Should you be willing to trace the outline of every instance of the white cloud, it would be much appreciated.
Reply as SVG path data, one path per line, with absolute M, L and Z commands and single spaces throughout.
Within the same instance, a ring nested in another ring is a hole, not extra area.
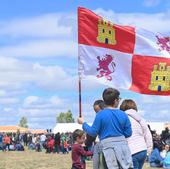
M 123 25 L 128 25 L 135 26 L 147 29 L 154 32 L 159 32 L 165 34 L 170 34 L 170 32 L 168 28 L 170 27 L 170 13 L 167 11 L 160 13 L 149 13 L 151 14 L 145 13 L 115 13 L 114 11 L 110 10 L 107 11 L 101 8 L 100 8 L 96 10 L 95 11 L 95 12 L 107 19 L 115 23 Z
M 23 37 L 27 36 L 32 37 L 50 37 L 61 36 L 65 36 L 67 37 L 71 35 L 72 29 L 71 25 L 66 24 L 69 22 L 70 17 L 69 17 L 64 14 L 47 14 L 45 15 L 27 18 L 16 19 L 5 21 L 0 23 L 0 35 L 4 35 L 14 37 Z
M 10 112 L 13 111 L 13 108 L 7 107 L 6 106 L 3 110 L 6 112 Z
M 17 104 L 21 101 L 17 98 L 0 98 L 0 104 L 2 105 L 3 104 L 4 105 Z
M 67 73 L 67 68 L 65 68 L 58 66 L 45 66 L 41 65 L 38 63 L 33 63 L 10 58 L 6 59 L 5 57 L 0 57 L 0 73 L 1 81 L 0 79 L 1 95 L 6 93 L 3 92 L 2 94 L 2 90 L 10 91 L 12 90 L 10 89 L 21 89 L 25 91 L 25 93 L 28 89 L 30 84 L 35 86 L 33 87 L 39 87 L 45 90 L 49 90 L 53 91 L 65 89 L 66 90 L 76 90 L 77 82 L 77 76 L 70 75 L 68 71 Z
M 67 73 L 64 69 L 64 68 L 57 66 L 42 66 L 38 64 L 35 64 L 33 67 L 34 80 L 38 86 L 43 87 L 49 90 L 76 90 L 77 82 L 77 76 L 73 76 Z
M 141 98 L 141 100 L 144 102 L 142 103 L 157 104 L 159 99 L 159 104 L 164 103 L 170 103 L 170 97 L 168 96 L 156 96 L 152 95 L 154 96 L 150 95 L 142 95 Z
M 2 47 L 0 49 L 0 54 L 1 56 L 12 57 L 35 57 L 39 58 L 44 57 L 67 57 L 65 58 L 69 57 L 73 58 L 77 56 L 77 45 L 74 41 L 68 40 L 39 40 L 35 41 L 30 41 L 12 46 L 8 46 Z
M 40 99 L 36 96 L 27 96 L 29 97 L 25 98 L 24 105 L 27 106 L 35 103 Z
M 52 96 L 49 98 L 40 97 L 36 96 L 30 96 L 26 97 L 23 103 L 23 108 L 28 109 L 32 109 L 36 110 L 41 109 L 49 109 L 53 110 L 55 108 L 60 108 L 65 106 L 63 105 L 67 103 L 67 100 L 64 100 L 60 98 L 59 97 L 54 95 L 55 96 Z
M 5 96 L 6 95 L 6 91 L 4 90 L 0 90 L 0 97 Z
M 22 103 L 20 100 L 20 104 L 16 105 L 9 106 L 9 103 L 8 105 L 4 105 L 4 109 L 3 107 L 0 112 L 1 120 L 0 118 L 1 125 L 16 125 L 20 122 L 19 121 L 23 116 L 27 118 L 29 127 L 32 128 L 50 128 L 54 127 L 56 123 L 56 119 L 57 115 L 61 112 L 66 112 L 70 109 L 74 114 L 74 109 L 72 105 L 75 105 L 73 98 L 72 100 L 72 104 L 70 104 L 70 100 L 65 99 L 61 98 L 56 95 L 52 95 L 51 97 L 46 97 L 42 96 L 42 97 L 34 95 L 35 96 L 27 96 L 23 101 Z M 0 98 L 0 102 L 1 104 L 1 100 Z
M 143 4 L 144 4 L 144 6 L 146 6 L 146 7 L 153 7 L 153 6 L 156 6 L 159 5 L 161 1 L 163 1 L 163 0 L 144 0 Z M 165 1 L 165 0 L 164 1 Z

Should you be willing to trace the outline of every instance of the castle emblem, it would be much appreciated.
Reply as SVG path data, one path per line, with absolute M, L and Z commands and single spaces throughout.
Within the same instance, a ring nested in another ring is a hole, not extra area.
M 170 91 L 170 66 L 167 66 L 165 62 L 160 62 L 159 65 L 154 65 L 153 71 L 151 73 L 151 81 L 149 87 L 150 90 L 155 91 Z
M 103 20 L 99 20 L 98 23 L 98 32 L 97 41 L 100 43 L 102 43 L 114 45 L 116 44 L 115 33 L 115 29 L 114 29 L 112 24 L 109 22 Z
M 165 50 L 166 51 L 170 54 L 170 37 L 162 37 L 164 38 L 157 36 L 156 35 L 157 40 L 157 44 L 158 44 L 160 48 L 159 47 L 160 52 L 161 50 Z
M 100 56 L 97 56 L 98 62 L 98 66 L 96 70 L 99 71 L 99 75 L 98 73 L 97 78 L 106 77 L 107 80 L 111 81 L 112 79 L 113 78 L 109 75 L 112 74 L 115 70 L 116 65 L 114 61 L 113 63 L 113 57 L 110 55 L 106 54 L 105 56 L 101 58 Z

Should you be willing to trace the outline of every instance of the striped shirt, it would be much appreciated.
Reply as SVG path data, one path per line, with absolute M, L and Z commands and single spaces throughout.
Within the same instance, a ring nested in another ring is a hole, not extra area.
M 130 150 L 132 155 L 136 153 L 140 152 L 144 150 L 150 151 L 152 149 L 153 145 L 152 136 L 150 131 L 148 127 L 146 122 L 145 121 L 135 110 L 131 109 L 124 112 L 128 113 L 127 114 L 131 123 L 132 131 L 132 136 L 128 138 L 127 139 Z

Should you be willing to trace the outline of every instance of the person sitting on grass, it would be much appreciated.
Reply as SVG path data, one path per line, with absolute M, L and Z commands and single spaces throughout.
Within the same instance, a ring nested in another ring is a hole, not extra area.
M 163 168 L 170 169 L 170 151 L 168 151 L 163 161 Z
M 164 159 L 169 151 L 170 148 L 169 145 L 165 144 L 167 145 L 163 145 L 162 147 L 162 151 L 160 153 L 161 157 Z
M 163 159 L 160 154 L 161 148 L 161 144 L 157 143 L 159 142 L 154 142 L 153 147 L 153 151 L 152 151 L 150 156 L 149 159 L 150 167 L 162 167 L 163 165 Z
M 85 139 L 85 133 L 81 130 L 78 129 L 74 131 L 72 136 L 73 138 L 74 144 L 72 146 L 72 151 L 71 155 L 72 159 L 72 169 L 84 169 L 86 168 L 85 157 L 87 156 L 91 156 L 94 154 L 90 151 L 85 151 L 82 145 L 83 143 L 84 145 Z
M 19 142 L 21 141 L 17 141 L 16 145 L 15 146 L 15 150 L 18 151 L 24 151 L 24 146 Z

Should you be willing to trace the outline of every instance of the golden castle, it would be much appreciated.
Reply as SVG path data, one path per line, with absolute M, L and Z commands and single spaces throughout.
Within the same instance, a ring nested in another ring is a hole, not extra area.
M 151 82 L 149 86 L 149 89 L 155 91 L 169 91 L 170 89 L 170 66 L 166 66 L 167 63 L 164 62 L 160 62 L 159 65 L 154 65 L 154 68 L 151 74 Z
M 114 29 L 112 24 L 109 22 L 103 20 L 99 20 L 98 23 L 98 32 L 97 41 L 101 43 L 110 44 L 114 45 L 116 44 L 115 33 L 115 29 Z

